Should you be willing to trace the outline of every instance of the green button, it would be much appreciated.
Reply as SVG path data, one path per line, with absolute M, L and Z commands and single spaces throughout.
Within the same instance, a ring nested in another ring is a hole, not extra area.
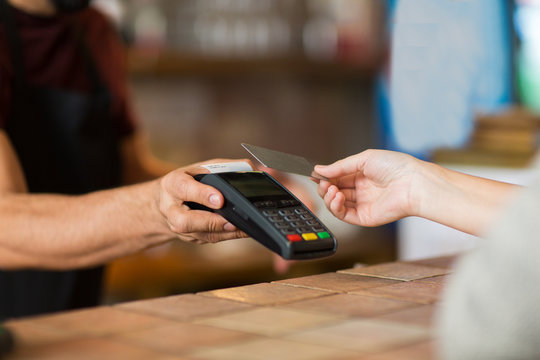
M 327 232 L 320 232 L 316 234 L 322 239 L 329 238 L 330 238 L 330 234 Z

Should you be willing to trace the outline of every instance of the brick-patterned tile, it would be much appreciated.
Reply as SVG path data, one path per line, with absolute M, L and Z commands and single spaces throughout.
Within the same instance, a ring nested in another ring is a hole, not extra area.
M 242 331 L 269 336 L 275 336 L 293 332 L 303 329 L 319 326 L 337 321 L 341 317 L 334 315 L 326 314 L 310 313 L 289 309 L 269 307 L 257 308 L 239 313 L 227 314 L 216 317 L 204 319 L 197 323 L 210 325 L 218 327 Z
M 431 341 L 427 341 L 416 344 L 400 348 L 379 354 L 367 356 L 361 360 L 431 360 L 437 358 L 436 353 L 436 346 L 435 342 Z
M 440 299 L 444 284 L 440 282 L 417 280 L 418 281 L 403 282 L 383 287 L 354 291 L 350 292 L 353 294 L 385 298 L 389 298 L 418 303 L 427 304 L 433 303 Z
M 211 296 L 256 305 L 274 305 L 288 303 L 310 298 L 325 296 L 331 294 L 331 292 L 319 290 L 295 287 L 272 283 L 262 283 L 258 284 L 229 288 L 199 293 L 204 296 Z
M 382 315 L 376 317 L 376 319 L 397 322 L 407 324 L 411 324 L 421 326 L 430 327 L 433 325 L 433 321 L 434 315 L 437 310 L 437 305 L 422 305 Z
M 161 355 L 160 353 L 160 355 L 152 359 L 153 360 L 202 360 L 186 355 Z
M 19 348 L 27 348 L 46 345 L 54 343 L 69 341 L 84 336 L 65 329 L 60 329 L 38 326 L 27 320 L 15 320 L 17 321 L 12 321 L 6 326 L 13 334 L 16 341 L 16 346 Z
M 172 325 L 130 332 L 117 335 L 113 338 L 115 341 L 140 346 L 161 352 L 180 355 L 188 351 L 192 351 L 209 347 L 217 347 L 229 344 L 254 339 L 254 335 L 243 332 L 190 323 L 174 323 Z
M 451 276 L 452 275 L 441 275 L 443 276 L 438 276 L 426 278 L 424 279 L 416 280 L 413 282 L 424 283 L 429 283 L 440 284 L 441 286 L 445 286 Z
M 447 269 L 452 269 L 455 263 L 459 259 L 460 255 L 450 255 L 446 256 L 442 256 L 433 258 L 422 259 L 413 261 L 408 261 L 407 263 L 426 266 L 430 266 Z
M 89 309 L 65 312 L 53 315 L 46 315 L 26 320 L 37 326 L 54 328 L 82 334 L 98 336 L 124 332 L 129 331 L 166 325 L 172 322 L 168 320 L 143 314 L 139 314 L 125 311 L 109 307 L 100 307 Z
M 342 292 L 378 287 L 393 284 L 400 281 L 395 280 L 364 276 L 340 273 L 332 272 L 334 273 L 328 273 L 297 278 L 278 281 L 274 283 L 315 289 Z
M 345 316 L 349 317 L 356 316 L 368 317 L 385 314 L 394 311 L 416 306 L 418 304 L 398 300 L 351 294 L 338 294 L 335 295 L 302 301 L 286 305 L 285 308 L 292 308 L 304 311 L 311 311 Z
M 302 343 L 280 339 L 272 339 L 261 339 L 231 346 L 191 353 L 195 358 L 203 360 L 266 360 L 270 359 L 289 360 L 336 360 L 357 358 L 358 354 L 352 351 L 345 350 L 313 344 Z
M 354 274 L 384 278 L 398 280 L 407 281 L 448 274 L 451 270 L 431 266 L 427 266 L 400 262 L 395 262 L 393 263 L 387 263 L 364 267 L 361 267 L 338 271 L 339 273 Z
M 86 338 L 43 346 L 17 349 L 9 358 L 14 360 L 18 359 L 61 360 L 70 360 L 74 359 L 81 360 L 110 360 L 127 359 L 134 360 L 159 359 L 165 354 L 157 353 L 143 347 L 119 343 L 107 339 L 99 338 Z
M 218 315 L 222 313 L 228 313 L 236 311 L 241 311 L 252 307 L 252 305 L 217 298 L 191 294 L 179 295 L 155 299 L 131 302 L 126 303 L 115 306 L 115 307 L 123 310 L 149 314 L 175 320 L 184 321 L 205 317 Z
M 351 319 L 340 323 L 328 326 L 296 333 L 285 337 L 290 340 L 315 344 L 342 349 L 352 350 L 367 353 L 372 353 L 386 351 L 395 348 L 413 344 L 429 339 L 429 331 L 422 327 L 413 326 L 370 319 L 357 320 Z

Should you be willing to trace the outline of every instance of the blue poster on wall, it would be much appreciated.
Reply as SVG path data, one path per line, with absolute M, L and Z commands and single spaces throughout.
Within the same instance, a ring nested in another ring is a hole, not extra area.
M 475 113 L 482 112 L 493 112 L 509 105 L 512 100 L 512 37 L 508 2 L 504 0 L 400 0 L 390 1 L 391 53 L 389 72 L 379 87 L 380 112 L 383 122 L 385 145 L 389 148 L 406 152 L 422 157 L 428 157 L 432 150 L 441 147 L 459 147 L 466 142 L 471 132 Z

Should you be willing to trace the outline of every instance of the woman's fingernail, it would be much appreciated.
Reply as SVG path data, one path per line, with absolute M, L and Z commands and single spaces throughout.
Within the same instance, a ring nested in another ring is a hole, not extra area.
M 227 231 L 235 231 L 237 227 L 232 224 L 228 222 L 224 225 L 224 230 Z
M 209 199 L 212 204 L 218 206 L 220 205 L 220 197 L 218 195 L 214 194 L 210 196 L 210 199 Z

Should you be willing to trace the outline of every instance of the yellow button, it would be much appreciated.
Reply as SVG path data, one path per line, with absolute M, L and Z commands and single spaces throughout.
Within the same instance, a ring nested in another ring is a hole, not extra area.
M 303 239 L 307 241 L 310 240 L 317 240 L 318 238 L 316 234 L 314 233 L 303 233 L 302 235 Z

